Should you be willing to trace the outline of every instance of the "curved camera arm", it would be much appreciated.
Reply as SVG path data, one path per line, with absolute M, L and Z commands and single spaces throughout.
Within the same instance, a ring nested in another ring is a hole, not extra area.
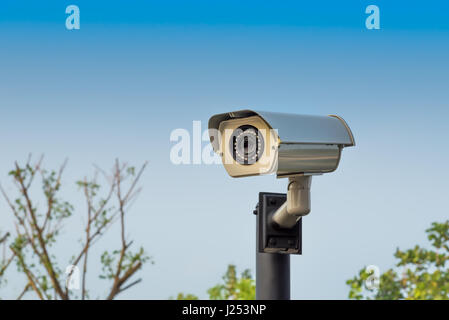
M 280 228 L 290 228 L 294 227 L 301 217 L 306 215 L 311 211 L 310 198 L 310 191 L 312 176 L 308 175 L 301 176 L 297 176 L 289 177 L 289 180 L 287 196 L 287 201 L 273 214 L 273 220 Z

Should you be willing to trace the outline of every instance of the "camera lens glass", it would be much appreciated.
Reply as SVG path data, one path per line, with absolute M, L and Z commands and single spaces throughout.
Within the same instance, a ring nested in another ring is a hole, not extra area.
M 232 150 L 232 154 L 235 161 L 243 165 L 250 165 L 255 163 L 259 160 L 262 155 L 264 151 L 264 140 L 258 129 L 253 126 L 249 125 L 243 125 L 236 129 L 233 133 L 230 140 L 230 150 Z

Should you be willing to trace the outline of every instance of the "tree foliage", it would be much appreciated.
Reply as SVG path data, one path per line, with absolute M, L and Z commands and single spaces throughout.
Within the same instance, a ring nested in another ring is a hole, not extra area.
M 198 300 L 200 299 L 196 296 L 192 294 L 189 294 L 179 293 L 176 298 L 176 300 Z
M 380 300 L 403 299 L 418 300 L 437 299 L 449 300 L 449 270 L 445 263 L 449 260 L 449 220 L 442 223 L 433 222 L 429 229 L 426 230 L 427 236 L 431 246 L 431 250 L 416 245 L 414 248 L 403 251 L 398 248 L 394 256 L 397 260 L 396 267 L 388 270 L 380 275 L 379 289 L 369 289 L 366 284 L 372 274 L 368 274 L 368 272 L 363 268 L 356 277 L 347 281 L 350 288 L 349 298 L 354 299 L 376 299 Z
M 229 265 L 227 271 L 223 277 L 223 282 L 218 284 L 207 291 L 210 300 L 255 300 L 255 282 L 252 277 L 250 270 L 244 270 L 239 277 L 237 273 L 235 265 Z M 187 294 L 179 293 L 176 300 L 198 300 L 198 297 L 192 294 Z
M 111 252 L 105 251 L 100 259 L 103 267 L 100 278 L 110 280 L 110 289 L 106 299 L 113 299 L 120 293 L 138 283 L 142 279 L 132 280 L 137 272 L 148 259 L 142 247 L 133 253 L 130 249 L 132 243 L 125 235 L 125 216 L 130 204 L 139 192 L 138 182 L 147 164 L 144 164 L 137 173 L 135 169 L 117 160 L 110 174 L 97 168 L 92 179 L 85 178 L 76 182 L 85 199 L 85 221 L 84 236 L 80 239 L 81 247 L 64 266 L 76 266 L 80 272 L 81 285 L 80 292 L 74 292 L 69 284 L 75 268 L 61 268 L 60 261 L 53 252 L 55 244 L 59 239 L 64 226 L 75 212 L 74 206 L 61 197 L 62 176 L 67 163 L 62 165 L 58 171 L 47 171 L 42 166 L 42 158 L 32 165 L 30 156 L 27 162 L 23 167 L 16 162 L 15 167 L 9 174 L 16 188 L 16 195 L 13 199 L 1 185 L 0 190 L 14 217 L 15 229 L 0 234 L 0 244 L 3 248 L 0 260 L 0 285 L 6 286 L 7 270 L 15 263 L 19 273 L 23 274 L 26 284 L 17 299 L 32 293 L 39 299 L 54 299 L 89 298 L 86 277 L 90 260 L 94 258 L 89 251 L 115 222 L 120 223 L 119 247 Z M 98 181 L 100 175 L 109 185 L 104 188 Z M 34 185 L 40 177 L 40 188 Z M 37 204 L 44 198 L 44 206 Z

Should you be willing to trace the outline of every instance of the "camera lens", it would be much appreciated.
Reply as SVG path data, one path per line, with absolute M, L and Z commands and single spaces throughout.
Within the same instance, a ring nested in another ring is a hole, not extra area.
M 258 129 L 253 126 L 249 125 L 244 125 L 236 129 L 233 133 L 230 140 L 230 150 L 232 150 L 232 154 L 235 161 L 243 165 L 250 165 L 255 163 L 259 160 L 263 153 L 264 149 L 264 142 L 263 137 L 258 130 Z

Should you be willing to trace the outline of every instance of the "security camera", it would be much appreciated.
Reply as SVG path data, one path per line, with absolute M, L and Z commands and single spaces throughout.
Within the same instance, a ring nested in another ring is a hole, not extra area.
M 220 155 L 225 169 L 231 177 L 241 177 L 276 173 L 278 178 L 289 177 L 289 183 L 286 203 L 278 211 L 272 219 L 281 227 L 290 228 L 303 216 L 310 212 L 310 194 L 311 176 L 331 172 L 337 169 L 343 148 L 355 145 L 354 137 L 348 125 L 341 117 L 333 115 L 326 116 L 299 115 L 295 114 L 243 110 L 213 115 L 209 121 L 209 134 L 211 143 L 215 152 Z

